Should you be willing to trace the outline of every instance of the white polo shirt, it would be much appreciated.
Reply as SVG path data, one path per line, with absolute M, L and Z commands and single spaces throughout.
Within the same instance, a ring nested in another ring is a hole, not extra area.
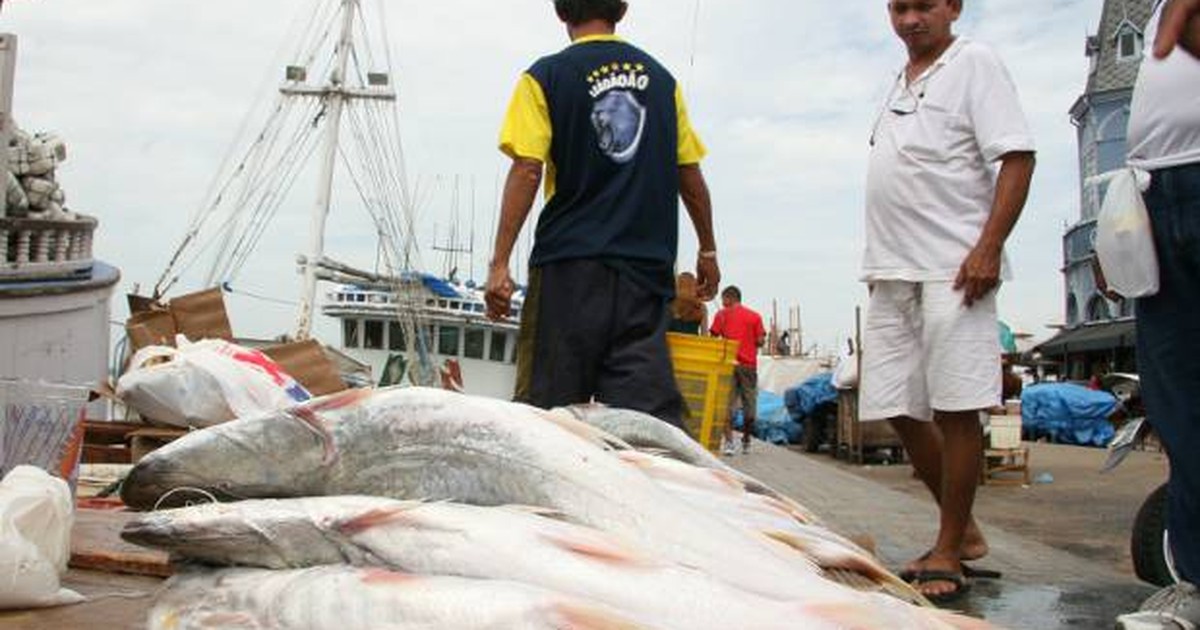
M 903 69 L 899 72 L 873 127 L 866 190 L 866 243 L 862 268 L 863 281 L 894 280 L 914 282 L 953 281 L 970 250 L 974 247 L 991 212 L 999 158 L 1013 151 L 1034 151 L 1034 143 L 1010 76 L 996 54 L 988 47 L 960 36 L 929 69 L 907 86 Z M 1001 277 L 1009 278 L 1007 259 Z
M 1200 61 L 1182 49 L 1177 49 L 1164 60 L 1155 59 L 1149 52 L 1157 33 L 1162 4 L 1149 21 L 1145 38 L 1147 47 L 1133 94 L 1128 131 L 1129 164 L 1147 170 L 1152 170 L 1200 162 Z

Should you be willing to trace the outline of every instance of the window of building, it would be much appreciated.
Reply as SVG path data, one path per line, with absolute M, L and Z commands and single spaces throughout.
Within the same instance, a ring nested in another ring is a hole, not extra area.
M 497 362 L 504 362 L 506 357 L 507 341 L 508 336 L 506 332 L 492 331 L 492 341 L 489 353 L 489 360 Z
M 1079 323 L 1079 312 L 1077 301 L 1074 295 L 1069 295 L 1067 301 L 1066 313 L 1068 326 L 1072 326 Z
M 355 348 L 359 347 L 359 321 L 355 319 L 342 319 L 343 327 L 343 345 L 347 348 Z
M 1135 26 L 1128 22 L 1125 22 L 1118 28 L 1116 37 L 1117 51 L 1117 57 L 1118 61 L 1131 61 L 1140 59 L 1142 55 L 1143 45 L 1143 35 Z
M 384 346 L 384 322 L 380 320 L 365 320 L 363 334 L 363 347 L 367 349 L 382 349 Z
M 1087 321 L 1105 321 L 1111 319 L 1111 316 L 1107 302 L 1101 295 L 1095 295 L 1089 300 L 1087 311 Z
M 1119 302 L 1119 312 L 1121 317 L 1134 317 L 1136 300 L 1130 299 L 1126 299 Z
M 464 338 L 464 349 L 463 356 L 467 358 L 478 359 L 482 359 L 484 354 L 484 349 L 486 337 L 485 330 L 477 328 L 466 328 Z
M 460 328 L 456 326 L 439 326 L 438 345 L 438 354 L 445 356 L 457 356 L 459 352 Z
M 406 339 L 403 328 L 399 322 L 390 320 L 388 328 L 388 349 L 402 351 L 407 349 Z

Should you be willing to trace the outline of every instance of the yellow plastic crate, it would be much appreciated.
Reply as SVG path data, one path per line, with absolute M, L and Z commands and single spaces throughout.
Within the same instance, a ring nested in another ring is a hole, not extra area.
M 728 421 L 728 408 L 738 345 L 736 341 L 674 333 L 667 333 L 668 345 L 671 353 L 673 369 L 677 384 L 685 402 L 684 425 L 686 431 L 708 450 L 715 452 L 719 449 L 722 433 Z

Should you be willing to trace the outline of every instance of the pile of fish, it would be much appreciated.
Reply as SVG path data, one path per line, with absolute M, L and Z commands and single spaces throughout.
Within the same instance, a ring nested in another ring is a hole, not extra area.
M 132 521 L 121 535 L 131 542 L 166 550 L 185 564 L 160 595 L 149 617 L 149 628 L 539 628 L 570 629 L 981 628 L 985 623 L 916 604 L 921 597 L 881 567 L 867 551 L 822 527 L 804 507 L 719 462 L 683 433 L 645 415 L 591 405 L 548 412 L 523 405 L 440 390 L 410 387 L 342 392 L 281 412 L 237 420 L 192 433 L 142 458 L 124 482 L 121 496 L 129 507 L 154 510 Z M 852 570 L 877 582 L 878 590 L 854 590 L 827 578 L 828 569 Z

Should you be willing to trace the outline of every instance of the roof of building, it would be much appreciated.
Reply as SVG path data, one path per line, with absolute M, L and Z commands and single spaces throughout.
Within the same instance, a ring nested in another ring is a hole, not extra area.
M 1122 25 L 1127 22 L 1143 33 L 1152 13 L 1155 0 L 1105 0 L 1099 29 L 1094 39 L 1089 38 L 1089 48 L 1094 45 L 1098 48 L 1099 57 L 1095 72 L 1089 76 L 1087 93 L 1092 94 L 1114 90 L 1131 89 L 1136 81 L 1139 65 L 1136 61 L 1123 61 L 1118 59 L 1118 49 L 1117 34 Z
M 1136 320 L 1124 319 L 1094 324 L 1087 324 L 1062 331 L 1050 339 L 1038 345 L 1035 349 L 1045 356 L 1061 356 L 1069 354 L 1097 351 L 1125 347 L 1134 347 L 1136 342 Z

